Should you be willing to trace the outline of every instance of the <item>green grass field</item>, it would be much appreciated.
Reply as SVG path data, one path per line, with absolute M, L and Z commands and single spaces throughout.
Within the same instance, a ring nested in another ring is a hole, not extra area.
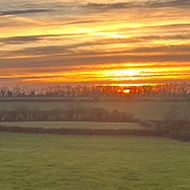
M 137 123 L 117 122 L 113 123 L 115 122 L 0 122 L 0 125 L 5 126 L 9 126 L 30 127 L 49 128 L 73 128 L 92 129 L 116 129 L 114 130 L 121 129 L 137 129 L 135 130 L 144 129 L 148 129 Z
M 36 189 L 43 190 L 130 190 L 190 190 L 190 178 L 189 174 L 190 170 L 190 144 L 162 138 L 128 137 L 89 136 L 70 136 L 48 135 L 0 133 L 0 189 L 7 190 L 11 190 L 15 189 L 22 190 L 32 190 Z
M 189 102 L 190 101 L 170 101 L 156 102 L 152 101 L 148 102 L 144 101 L 145 102 L 0 102 L 0 111 L 3 110 L 13 110 L 19 106 L 23 105 L 31 110 L 40 110 L 42 111 L 47 110 L 51 110 L 55 108 L 59 108 L 64 110 L 68 110 L 68 108 L 77 107 L 75 106 L 94 107 L 99 107 L 104 108 L 111 112 L 112 111 L 116 109 L 116 110 L 129 113 L 133 113 L 135 117 L 147 119 L 162 119 L 163 115 L 167 112 L 171 105 L 176 105 L 181 109 L 185 108 Z

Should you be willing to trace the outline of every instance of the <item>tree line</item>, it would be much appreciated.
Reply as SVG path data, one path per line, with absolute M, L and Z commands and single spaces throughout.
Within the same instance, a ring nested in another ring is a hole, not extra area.
M 52 110 L 48 111 L 30 111 L 27 107 L 23 106 L 18 107 L 14 110 L 10 111 L 0 111 L 0 122 L 19 122 L 50 121 L 73 121 L 106 122 L 133 122 L 138 123 L 145 127 L 139 130 L 130 130 L 132 129 L 119 130 L 115 131 L 110 129 L 101 130 L 89 129 L 46 129 L 23 129 L 18 127 L 16 128 L 1 126 L 1 131 L 20 132 L 42 133 L 63 134 L 89 134 L 122 135 L 130 135 L 153 136 L 164 136 L 183 141 L 190 141 L 190 104 L 184 110 L 180 109 L 176 106 L 171 106 L 171 108 L 164 114 L 163 119 L 158 121 L 136 118 L 131 113 L 119 112 L 118 110 L 114 110 L 110 112 L 103 108 L 92 108 L 80 106 L 71 107 L 67 110 L 63 110 L 56 108 Z
M 133 120 L 133 114 L 130 113 L 120 112 L 118 110 L 114 110 L 111 112 L 103 108 L 98 108 L 78 107 L 72 107 L 67 110 L 62 110 L 58 108 L 48 111 L 32 111 L 27 109 L 26 107 L 22 106 L 23 107 L 19 107 L 14 110 L 10 111 L 0 111 L 0 121 L 7 122 L 17 122 L 28 121 L 26 122 L 33 121 L 82 121 L 113 122 L 128 122 Z
M 11 88 L 4 86 L 5 87 L 0 87 L 0 97 L 91 97 L 95 99 L 95 100 L 99 98 L 100 97 L 104 97 L 127 96 L 155 96 L 162 97 L 179 96 L 188 97 L 190 94 L 190 85 L 186 83 L 172 83 L 170 84 L 155 85 L 135 86 L 106 86 L 102 85 L 96 86 L 73 86 L 69 85 L 61 86 L 61 85 L 46 87 L 48 88 L 31 88 L 16 86 Z M 127 92 L 129 93 L 124 93 Z

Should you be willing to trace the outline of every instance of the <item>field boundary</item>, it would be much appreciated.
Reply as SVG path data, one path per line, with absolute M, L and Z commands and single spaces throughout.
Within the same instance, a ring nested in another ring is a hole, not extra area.
M 22 127 L 14 126 L 16 127 L 10 126 L 0 126 L 0 131 L 2 132 L 21 133 L 26 133 L 43 134 L 47 134 L 66 135 L 96 135 L 121 136 L 130 136 L 128 135 L 137 136 L 148 136 L 161 137 L 165 137 L 166 135 L 166 131 L 162 130 L 149 130 L 144 129 L 140 130 L 134 129 L 97 129 L 71 128 L 51 128 L 31 127 Z

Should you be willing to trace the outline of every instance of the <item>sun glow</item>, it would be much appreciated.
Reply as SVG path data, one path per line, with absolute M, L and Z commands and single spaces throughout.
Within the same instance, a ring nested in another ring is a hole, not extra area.
M 123 93 L 127 94 L 130 93 L 131 90 L 129 89 L 125 89 L 124 88 Z
M 103 36 L 107 36 L 115 38 L 126 38 L 126 36 L 124 35 L 115 34 L 107 33 L 93 33 L 94 35 Z
M 132 91 L 129 89 L 117 89 L 116 92 L 122 94 L 128 94 Z
M 96 84 L 96 86 L 105 87 L 125 87 L 138 86 L 136 87 L 141 86 L 155 86 L 159 84 L 155 83 L 145 83 L 141 84 L 135 83 L 131 84 L 133 83 L 123 84 L 118 84 L 114 83 L 116 84 Z
M 135 69 L 125 69 L 121 70 L 108 70 L 104 72 L 104 75 L 108 75 L 116 77 L 132 76 L 139 75 L 139 71 Z

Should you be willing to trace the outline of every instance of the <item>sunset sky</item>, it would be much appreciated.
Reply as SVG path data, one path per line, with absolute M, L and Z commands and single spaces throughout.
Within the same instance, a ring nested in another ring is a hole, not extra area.
M 190 82 L 190 0 L 114 0 L 110 1 L 106 0 L 80 0 L 82 1 L 61 0 L 0 0 L 0 86 L 5 85 L 16 85 L 69 84 L 122 84 L 166 83 L 175 82 Z

